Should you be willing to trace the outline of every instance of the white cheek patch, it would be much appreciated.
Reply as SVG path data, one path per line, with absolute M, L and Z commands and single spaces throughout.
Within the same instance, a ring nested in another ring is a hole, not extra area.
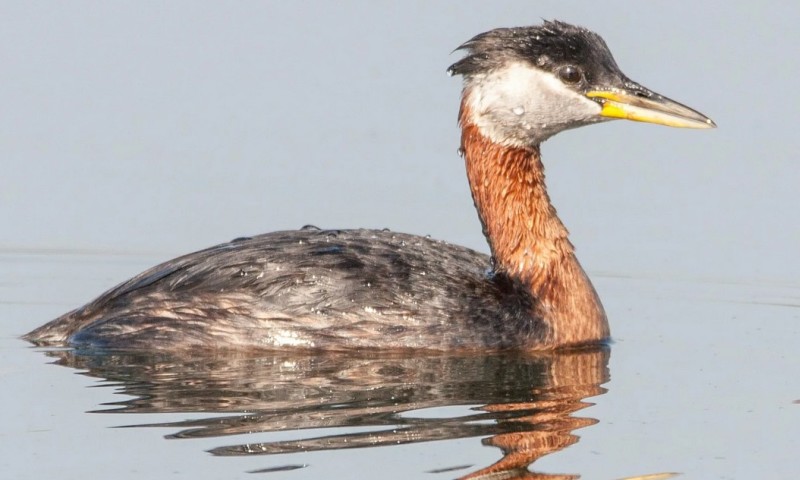
M 499 70 L 467 79 L 466 91 L 468 104 L 472 116 L 471 121 L 491 140 L 504 145 L 524 146 L 539 143 L 561 130 L 599 121 L 600 105 L 568 87 L 551 73 L 540 70 L 522 62 L 515 62 Z

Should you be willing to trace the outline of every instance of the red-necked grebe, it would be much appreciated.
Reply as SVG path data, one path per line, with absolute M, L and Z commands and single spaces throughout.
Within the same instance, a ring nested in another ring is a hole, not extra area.
M 681 127 L 708 128 L 716 126 L 709 118 L 631 81 L 621 72 L 602 38 L 589 30 L 556 21 L 533 27 L 495 29 L 474 37 L 459 48 L 467 54 L 448 69 L 450 74 L 464 76 L 459 122 L 462 129 L 461 148 L 472 194 L 492 256 L 424 237 L 376 230 L 324 230 L 308 228 L 239 239 L 165 262 L 113 288 L 95 300 L 27 334 L 25 338 L 39 345 L 66 345 L 134 349 L 218 348 L 403 349 L 457 350 L 544 349 L 601 342 L 609 337 L 608 323 L 599 298 L 575 256 L 572 244 L 547 195 L 540 155 L 540 142 L 563 130 L 617 118 Z

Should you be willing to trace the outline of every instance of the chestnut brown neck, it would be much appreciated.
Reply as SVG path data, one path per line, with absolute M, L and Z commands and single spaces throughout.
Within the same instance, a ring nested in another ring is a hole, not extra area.
M 537 310 L 531 314 L 543 319 L 551 329 L 550 339 L 537 339 L 537 347 L 547 348 L 555 346 L 596 342 L 608 337 L 609 333 L 606 317 L 598 296 L 574 254 L 574 248 L 568 239 L 568 232 L 558 217 L 547 193 L 539 146 L 523 147 L 505 146 L 485 136 L 471 120 L 471 112 L 464 101 L 459 118 L 462 129 L 461 145 L 473 199 L 491 249 L 495 270 L 517 279 L 527 286 L 537 302 Z

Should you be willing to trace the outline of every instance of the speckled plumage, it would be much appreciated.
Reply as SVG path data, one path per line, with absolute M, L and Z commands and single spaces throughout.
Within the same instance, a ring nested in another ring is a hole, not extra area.
M 450 350 L 462 348 L 502 349 L 516 347 L 527 336 L 535 343 L 548 334 L 544 325 L 529 315 L 535 301 L 517 283 L 502 275 L 490 275 L 489 257 L 472 250 L 423 237 L 380 230 L 327 230 L 305 229 L 270 233 L 226 243 L 163 263 L 113 288 L 90 303 L 28 334 L 28 338 L 42 344 L 85 344 L 113 348 L 154 348 L 222 346 L 264 348 L 295 347 L 329 349 L 356 348 L 412 348 Z

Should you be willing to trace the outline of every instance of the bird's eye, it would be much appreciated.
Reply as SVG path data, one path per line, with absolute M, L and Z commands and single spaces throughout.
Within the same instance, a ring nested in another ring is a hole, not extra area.
M 557 73 L 560 80 L 566 84 L 576 84 L 580 82 L 583 76 L 581 70 L 574 66 L 569 65 L 560 68 Z

